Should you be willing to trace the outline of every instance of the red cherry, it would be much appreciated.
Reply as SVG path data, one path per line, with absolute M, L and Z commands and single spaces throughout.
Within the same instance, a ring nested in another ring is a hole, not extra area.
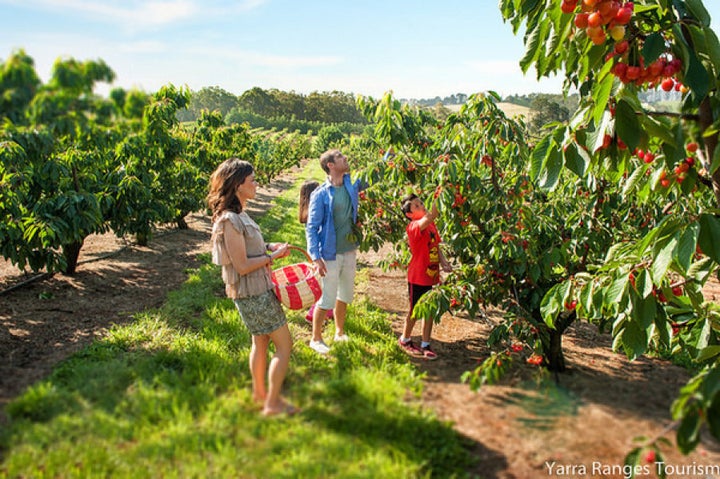
M 618 10 L 614 18 L 615 22 L 620 25 L 624 25 L 628 23 L 632 17 L 633 11 L 632 7 L 628 8 L 627 6 L 624 6 Z
M 624 63 L 618 63 L 614 65 L 613 69 L 613 73 L 618 77 L 621 79 L 623 79 L 627 73 L 628 66 Z
M 589 15 L 586 13 L 578 13 L 574 19 L 574 23 L 577 28 L 583 29 L 587 28 L 588 24 L 588 19 Z
M 637 80 L 640 76 L 641 71 L 640 67 L 636 66 L 629 66 L 627 69 L 627 78 L 630 80 Z
M 599 12 L 595 11 L 597 12 L 591 13 L 588 17 L 588 26 L 591 27 L 598 27 L 602 25 L 603 24 L 603 20 L 602 16 Z
M 574 11 L 576 7 L 576 2 L 571 2 L 563 1 L 561 5 L 561 9 L 563 13 L 568 14 L 574 12 Z
M 619 42 L 615 45 L 614 50 L 616 54 L 621 55 L 625 53 L 628 50 L 629 46 L 629 42 L 626 40 L 624 40 Z

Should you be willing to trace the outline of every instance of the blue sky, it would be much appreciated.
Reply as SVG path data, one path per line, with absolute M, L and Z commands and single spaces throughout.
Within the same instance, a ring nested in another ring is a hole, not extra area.
M 152 93 L 167 83 L 197 89 L 215 85 L 237 95 L 252 87 L 273 88 L 307 94 L 316 91 L 340 91 L 378 97 L 390 89 L 399 98 L 424 98 L 492 90 L 502 95 L 541 92 L 560 92 L 561 80 L 554 78 L 537 83 L 533 70 L 523 77 L 518 64 L 524 50 L 521 37 L 513 36 L 511 26 L 502 22 L 496 0 L 455 0 L 437 1 L 384 0 L 327 1 L 315 0 L 152 0 L 0 0 L 0 59 L 6 59 L 14 49 L 23 48 L 35 61 L 36 69 L 43 81 L 47 80 L 53 63 L 58 57 L 71 57 L 78 60 L 103 59 L 118 75 L 112 86 L 102 86 L 97 92 L 106 93 L 111 87 L 138 88 Z M 720 0 L 704 2 L 714 18 L 720 19 Z

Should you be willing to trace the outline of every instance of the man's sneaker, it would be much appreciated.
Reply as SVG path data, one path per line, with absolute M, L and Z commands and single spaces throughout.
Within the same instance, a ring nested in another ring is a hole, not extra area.
M 424 359 L 429 360 L 434 360 L 438 357 L 436 353 L 431 349 L 430 345 L 426 346 L 421 348 L 421 349 Z
M 415 345 L 412 340 L 408 341 L 409 342 L 404 343 L 398 338 L 398 345 L 409 355 L 415 357 L 423 357 L 423 351 Z
M 345 342 L 349 341 L 349 337 L 345 334 L 340 335 L 336 334 L 335 334 L 334 338 L 334 342 Z
M 309 347 L 315 351 L 320 354 L 325 355 L 329 353 L 330 349 L 322 340 L 318 341 L 311 340 L 309 343 Z

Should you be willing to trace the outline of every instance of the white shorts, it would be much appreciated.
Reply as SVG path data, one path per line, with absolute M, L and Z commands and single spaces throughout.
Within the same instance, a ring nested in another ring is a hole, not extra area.
M 325 260 L 325 264 L 327 269 L 326 275 L 322 278 L 322 286 L 323 290 L 322 295 L 316 306 L 325 310 L 333 309 L 337 300 L 341 301 L 348 304 L 352 302 L 354 293 L 354 283 L 356 270 L 357 254 L 355 250 L 341 254 L 337 254 L 334 261 Z

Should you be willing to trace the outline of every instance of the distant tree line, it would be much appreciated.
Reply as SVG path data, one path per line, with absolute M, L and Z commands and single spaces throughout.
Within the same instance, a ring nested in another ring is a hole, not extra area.
M 565 96 L 557 94 L 532 93 L 523 95 L 510 95 L 504 98 L 504 102 L 526 107 L 531 109 L 528 121 L 530 132 L 537 132 L 546 124 L 554 122 L 563 122 L 569 120 L 569 111 L 575 111 L 578 101 L 577 95 Z M 455 105 L 467 103 L 468 95 L 463 93 L 457 93 L 443 98 L 438 96 L 426 99 L 403 99 L 402 102 L 432 109 L 436 116 L 441 119 L 445 118 L 449 113 L 445 105 Z
M 570 95 L 566 97 L 561 94 L 530 93 L 521 95 L 515 94 L 506 96 L 503 100 L 505 102 L 527 107 L 535 110 L 534 104 L 543 104 L 546 102 L 554 103 L 571 111 L 574 111 L 578 103 L 578 95 L 576 94 Z
M 360 128 L 368 123 L 356 107 L 354 95 L 337 91 L 327 92 L 315 92 L 305 95 L 292 91 L 288 92 L 275 89 L 263 89 L 256 86 L 238 96 L 214 86 L 201 89 L 192 93 L 191 100 L 187 108 L 179 113 L 179 120 L 184 122 L 197 120 L 203 110 L 217 111 L 225 118 L 227 123 L 248 122 L 252 127 L 284 129 L 305 132 L 312 130 L 317 131 L 323 126 L 329 124 L 346 125 L 344 129 L 352 129 L 347 125 L 360 125 Z
M 434 98 L 418 99 L 400 99 L 401 103 L 406 103 L 426 107 L 434 107 L 439 104 L 446 105 L 457 105 L 467 103 L 468 95 L 464 93 L 457 93 L 445 97 L 435 96 Z
M 216 111 L 224 118 L 227 124 L 247 123 L 253 128 L 295 131 L 302 133 L 316 133 L 328 125 L 333 125 L 345 134 L 359 134 L 368 123 L 357 107 L 353 94 L 336 91 L 328 92 L 314 92 L 308 95 L 274 89 L 251 88 L 238 96 L 214 85 L 193 92 L 189 105 L 178 113 L 179 120 L 185 122 L 195 122 L 203 110 Z M 502 101 L 532 109 L 527 122 L 530 131 L 538 132 L 547 123 L 568 121 L 571 110 L 575 112 L 578 102 L 578 94 L 566 96 L 559 94 L 531 93 L 507 95 Z M 401 102 L 430 110 L 442 121 L 452 112 L 446 106 L 467 103 L 468 95 L 464 93 L 456 93 L 448 96 L 419 99 L 400 99 Z M 645 100 L 649 103 L 673 101 L 673 94 L 650 92 Z

